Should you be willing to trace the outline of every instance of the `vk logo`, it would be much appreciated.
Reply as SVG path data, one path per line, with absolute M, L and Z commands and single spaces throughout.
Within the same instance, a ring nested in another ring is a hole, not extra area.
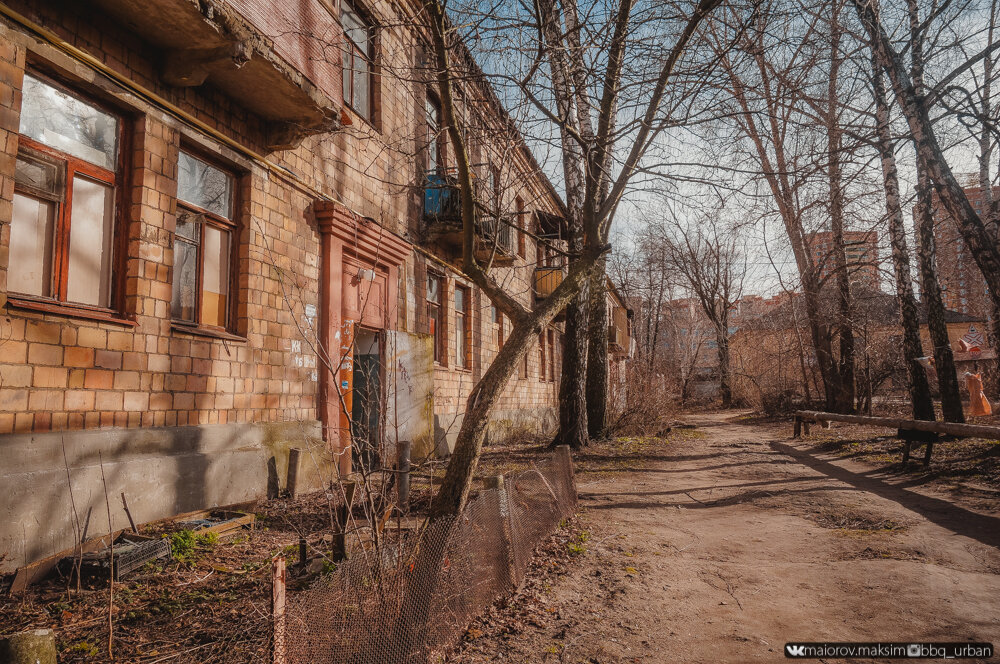
M 805 655 L 805 646 L 800 645 L 796 645 L 786 644 L 785 648 L 787 656 L 792 657 L 800 657 Z

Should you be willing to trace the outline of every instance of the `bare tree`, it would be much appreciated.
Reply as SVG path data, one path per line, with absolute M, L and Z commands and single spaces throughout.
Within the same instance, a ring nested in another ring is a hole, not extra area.
M 568 215 L 570 260 L 567 275 L 553 293 L 530 310 L 508 294 L 477 259 L 474 251 L 478 213 L 468 152 L 454 101 L 457 87 L 472 74 L 463 61 L 462 32 L 448 18 L 449 7 L 434 1 L 427 5 L 435 78 L 441 96 L 442 116 L 454 149 L 462 203 L 463 251 L 462 270 L 514 323 L 510 336 L 468 397 L 465 415 L 445 476 L 431 506 L 432 519 L 459 513 L 467 500 L 490 414 L 502 390 L 538 333 L 568 304 L 580 298 L 606 250 L 613 216 L 646 151 L 670 120 L 664 116 L 664 107 L 678 64 L 701 23 L 722 0 L 703 0 L 683 9 L 681 21 L 663 19 L 662 34 L 672 36 L 672 44 L 658 51 L 659 59 L 647 60 L 632 52 L 637 42 L 633 0 L 621 0 L 610 15 L 600 56 L 595 58 L 594 45 L 579 42 L 581 32 L 576 5 L 538 2 L 526 17 L 518 15 L 519 6 L 513 8 L 517 23 L 506 27 L 536 41 L 525 78 L 515 79 L 521 92 L 558 133 Z M 643 62 L 654 74 L 641 93 L 641 103 L 628 127 L 619 126 L 619 108 L 624 82 L 637 73 L 632 69 Z M 580 408 L 574 436 L 562 440 L 578 445 L 586 443 L 585 400 L 574 398 Z M 585 382 L 581 371 L 577 382 L 566 387 L 584 395 Z M 489 17 L 494 27 L 499 22 L 496 10 Z
M 873 63 L 872 87 L 876 110 L 877 142 L 882 169 L 892 258 L 900 321 L 903 331 L 902 344 L 913 415 L 915 419 L 934 420 L 934 407 L 927 375 L 916 359 L 923 356 L 916 299 L 914 295 L 910 265 L 910 255 L 907 243 L 901 204 L 894 146 L 890 130 L 890 117 L 882 71 Z
M 730 314 L 742 296 L 744 280 L 747 274 L 747 265 L 743 239 L 737 229 L 716 220 L 720 211 L 716 210 L 688 222 L 675 217 L 663 220 L 662 237 L 669 264 L 680 276 L 685 287 L 696 299 L 703 314 L 711 324 L 716 346 L 721 398 L 723 407 L 730 407 L 732 403 L 731 374 L 729 342 L 730 332 Z
M 987 284 L 994 309 L 1000 308 L 1000 246 L 991 230 L 995 225 L 999 211 L 996 201 L 980 215 L 969 200 L 951 169 L 931 118 L 931 107 L 941 99 L 944 90 L 956 79 L 1000 48 L 1000 42 L 990 40 L 983 49 L 967 57 L 939 79 L 936 85 L 924 94 L 908 72 L 902 57 L 890 38 L 882 21 L 878 4 L 872 0 L 852 0 L 860 20 L 872 44 L 878 64 L 887 74 L 896 98 L 905 118 L 915 146 L 917 160 L 929 178 L 942 205 L 955 222 Z M 941 17 L 945 9 L 962 9 L 949 3 L 933 7 L 931 12 L 918 23 L 919 32 L 926 34 Z M 914 35 L 911 29 L 905 46 L 911 49 Z M 913 15 L 908 13 L 908 23 Z

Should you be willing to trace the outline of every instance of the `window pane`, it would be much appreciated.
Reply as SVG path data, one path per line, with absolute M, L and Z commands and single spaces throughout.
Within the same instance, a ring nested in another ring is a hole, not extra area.
M 174 263 L 171 314 L 174 319 L 195 322 L 197 266 L 197 247 L 193 244 L 180 239 L 175 239 L 174 248 Z
M 229 233 L 213 226 L 205 226 L 203 251 L 204 261 L 201 320 L 201 324 L 225 327 L 227 322 L 227 306 L 229 282 L 229 250 L 230 242 Z
M 433 173 L 437 170 L 438 166 L 439 146 L 438 148 L 439 118 L 439 112 L 436 104 L 429 97 L 425 102 L 425 111 L 427 128 L 427 152 L 428 172 Z
M 428 276 L 427 283 L 427 293 L 426 298 L 429 302 L 440 303 L 440 281 L 438 277 L 434 276 Z
M 64 196 L 63 186 L 64 162 L 57 163 L 32 155 L 26 154 L 22 151 L 18 156 L 16 161 L 15 180 L 16 184 L 40 195 L 62 201 Z
M 223 171 L 182 151 L 179 155 L 178 195 L 179 199 L 198 206 L 208 211 L 228 219 L 232 217 L 232 200 L 233 178 Z
M 466 312 L 465 291 L 463 288 L 460 287 L 455 289 L 455 308 L 457 312 Z
M 20 132 L 44 144 L 110 170 L 114 170 L 117 152 L 118 121 L 115 117 L 26 74 L 24 78 L 22 109 L 20 119 Z
M 77 176 L 73 181 L 70 229 L 69 263 L 66 297 L 69 301 L 105 307 L 110 305 L 110 295 L 114 202 L 114 189 L 110 186 Z
M 190 240 L 196 244 L 200 244 L 200 228 L 205 215 L 192 213 L 181 209 L 178 213 L 175 228 L 175 234 L 186 239 Z
M 56 204 L 28 196 L 15 191 L 13 202 L 13 211 L 10 234 L 8 274 L 8 290 L 17 293 L 47 297 L 51 296 L 51 267 L 53 227 Z
M 357 46 L 367 53 L 370 30 L 369 26 L 359 14 L 351 7 L 347 3 L 343 3 L 341 11 L 341 20 L 345 35 Z
M 343 53 L 343 94 L 345 103 L 353 107 L 353 78 L 351 74 L 352 70 L 352 65 L 353 53 L 351 49 L 345 49 Z
M 456 316 L 456 365 L 465 369 L 467 362 L 467 347 L 466 324 L 465 315 L 460 314 Z
M 370 80 L 369 63 L 359 55 L 355 55 L 353 73 L 354 87 L 351 100 L 352 107 L 360 115 L 366 119 L 370 117 L 370 95 L 369 86 Z

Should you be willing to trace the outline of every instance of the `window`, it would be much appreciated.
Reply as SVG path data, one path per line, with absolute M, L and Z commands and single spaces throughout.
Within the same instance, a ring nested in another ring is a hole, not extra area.
M 556 344 L 555 331 L 551 329 L 547 331 L 547 335 L 549 352 L 549 360 L 548 364 L 549 370 L 549 380 L 553 382 L 556 380 Z
M 488 169 L 488 175 L 489 179 L 488 183 L 491 207 L 490 211 L 498 216 L 502 205 L 502 199 L 500 177 L 499 169 L 491 164 Z
M 346 39 L 343 57 L 343 88 L 344 102 L 348 105 L 360 116 L 369 121 L 373 119 L 372 104 L 372 64 L 374 57 L 374 26 L 368 21 L 346 1 L 341 4 L 341 21 Z
M 427 275 L 426 297 L 429 331 L 433 339 L 433 360 L 438 363 L 442 362 L 443 332 L 442 307 L 442 277 L 432 274 Z
M 471 316 L 469 314 L 470 306 L 470 292 L 468 288 L 457 285 L 454 292 L 455 306 L 455 366 L 464 369 L 469 368 L 470 359 Z
M 121 123 L 116 116 L 58 87 L 27 73 L 23 82 L 19 148 L 15 168 L 15 184 L 9 246 L 8 289 L 11 294 L 100 310 L 112 310 L 115 295 L 114 272 L 117 200 L 123 169 L 119 161 Z
M 443 144 L 441 140 L 441 113 L 439 103 L 429 95 L 425 101 L 426 133 L 426 145 L 427 171 L 428 175 L 436 174 L 444 166 L 443 151 Z
M 498 352 L 502 348 L 504 340 L 504 331 L 503 314 L 501 314 L 495 305 L 491 305 L 491 319 L 494 330 L 494 338 Z
M 188 153 L 181 151 L 179 155 L 178 174 L 178 207 L 174 243 L 174 258 L 171 315 L 176 322 L 225 329 L 230 325 L 230 287 L 234 230 L 234 176 Z
M 546 339 L 545 330 L 538 333 L 539 349 L 539 381 L 545 381 L 547 376 L 547 368 L 546 361 L 547 357 L 546 352 Z
M 526 257 L 525 219 L 524 201 L 519 196 L 515 200 L 515 208 L 517 220 L 518 248 L 518 256 L 522 258 Z

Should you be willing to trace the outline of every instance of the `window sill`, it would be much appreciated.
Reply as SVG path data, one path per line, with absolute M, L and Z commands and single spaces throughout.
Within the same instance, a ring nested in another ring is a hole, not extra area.
M 173 332 L 195 336 L 220 339 L 230 341 L 243 343 L 247 342 L 247 338 L 220 329 L 216 329 L 194 326 L 182 323 L 172 322 L 171 327 Z
M 121 326 L 134 328 L 138 326 L 138 322 L 123 318 L 118 314 L 110 310 L 92 309 L 70 305 L 53 301 L 38 300 L 21 296 L 9 296 L 7 302 L 8 307 L 67 317 L 107 323 Z

